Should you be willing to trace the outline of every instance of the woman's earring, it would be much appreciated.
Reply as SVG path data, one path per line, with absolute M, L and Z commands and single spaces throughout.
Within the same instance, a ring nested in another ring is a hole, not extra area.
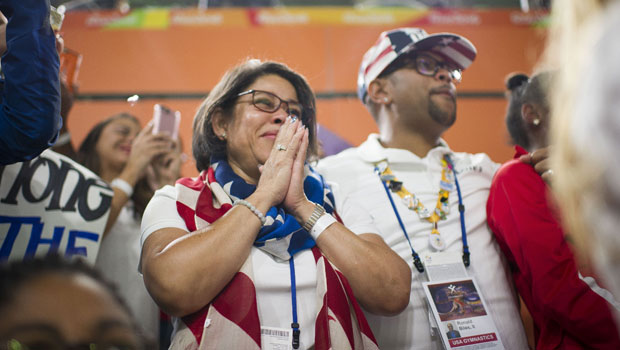
M 388 103 L 388 98 L 386 97 L 383 98 L 384 103 Z
M 226 140 L 226 136 L 227 136 L 226 132 L 223 132 L 221 135 L 221 139 L 224 140 Z
M 533 125 L 538 126 L 540 123 L 541 122 L 540 119 L 537 118 L 533 120 Z

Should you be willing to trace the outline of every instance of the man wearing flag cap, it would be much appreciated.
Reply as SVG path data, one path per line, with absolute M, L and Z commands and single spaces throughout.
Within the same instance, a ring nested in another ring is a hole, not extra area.
M 456 120 L 456 84 L 461 80 L 461 73 L 475 60 L 476 50 L 470 41 L 459 35 L 447 33 L 429 34 L 418 28 L 401 28 L 381 33 L 379 39 L 364 55 L 358 76 L 358 95 L 377 123 L 380 134 L 371 134 L 363 144 L 319 162 L 319 170 L 341 195 L 362 205 L 372 216 L 385 241 L 412 266 L 412 290 L 409 306 L 398 317 L 367 316 L 381 348 L 390 349 L 442 349 L 441 334 L 445 333 L 444 326 L 432 320 L 421 283 L 428 280 L 426 263 L 430 253 L 450 254 L 462 259 L 467 275 L 475 278 L 504 347 L 512 349 L 527 349 L 528 345 L 518 309 L 518 301 L 510 280 L 509 269 L 486 223 L 486 203 L 492 178 L 499 166 L 486 155 L 453 152 L 441 137 Z

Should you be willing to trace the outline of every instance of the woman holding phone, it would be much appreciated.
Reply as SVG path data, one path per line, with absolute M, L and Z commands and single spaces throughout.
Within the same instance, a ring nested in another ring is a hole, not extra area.
M 389 315 L 402 311 L 408 303 L 411 273 L 406 263 L 388 247 L 378 234 L 368 214 L 338 195 L 307 163 L 317 156 L 316 122 L 314 94 L 303 77 L 280 63 L 249 60 L 228 71 L 205 100 L 196 115 L 193 127 L 193 151 L 200 177 L 179 179 L 174 187 L 167 186 L 156 192 L 143 216 L 141 269 L 148 290 L 161 308 L 175 317 L 171 349 L 260 349 L 277 343 L 297 349 L 376 349 L 377 345 L 356 299 L 368 312 Z M 275 338 L 273 334 L 284 335 L 284 340 Z
M 167 184 L 172 184 L 180 175 L 181 156 L 178 144 L 165 133 L 153 134 L 153 122 L 142 128 L 136 117 L 122 112 L 97 124 L 89 133 L 81 144 L 77 153 L 77 160 L 110 184 L 114 191 L 111 210 L 95 265 L 104 275 L 119 287 L 119 291 L 128 304 L 146 337 L 153 341 L 159 339 L 159 309 L 148 294 L 141 277 L 136 270 L 140 255 L 140 221 L 145 208 L 155 190 Z

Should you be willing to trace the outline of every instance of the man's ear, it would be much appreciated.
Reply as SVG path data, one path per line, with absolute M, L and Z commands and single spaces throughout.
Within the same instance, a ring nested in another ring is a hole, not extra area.
M 521 116 L 527 125 L 532 125 L 537 126 L 542 122 L 541 117 L 536 109 L 531 103 L 523 103 L 521 109 Z
M 213 112 L 212 119 L 211 121 L 213 130 L 217 137 L 222 140 L 226 139 L 229 121 L 225 116 L 222 109 L 218 107 Z
M 387 81 L 382 78 L 377 78 L 370 83 L 368 87 L 368 100 L 376 104 L 387 104 L 391 102 L 391 97 L 386 89 L 386 85 Z

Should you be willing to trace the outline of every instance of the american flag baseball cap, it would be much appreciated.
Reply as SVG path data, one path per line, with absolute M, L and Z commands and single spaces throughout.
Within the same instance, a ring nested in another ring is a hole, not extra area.
M 358 96 L 364 103 L 367 92 L 368 85 L 375 79 L 394 61 L 403 54 L 418 50 L 423 51 L 430 51 L 438 55 L 447 62 L 462 70 L 466 69 L 476 57 L 476 48 L 467 38 L 451 33 L 438 33 L 430 35 L 424 30 L 420 28 L 399 28 L 393 30 L 382 32 L 376 42 L 364 55 L 358 74 Z

